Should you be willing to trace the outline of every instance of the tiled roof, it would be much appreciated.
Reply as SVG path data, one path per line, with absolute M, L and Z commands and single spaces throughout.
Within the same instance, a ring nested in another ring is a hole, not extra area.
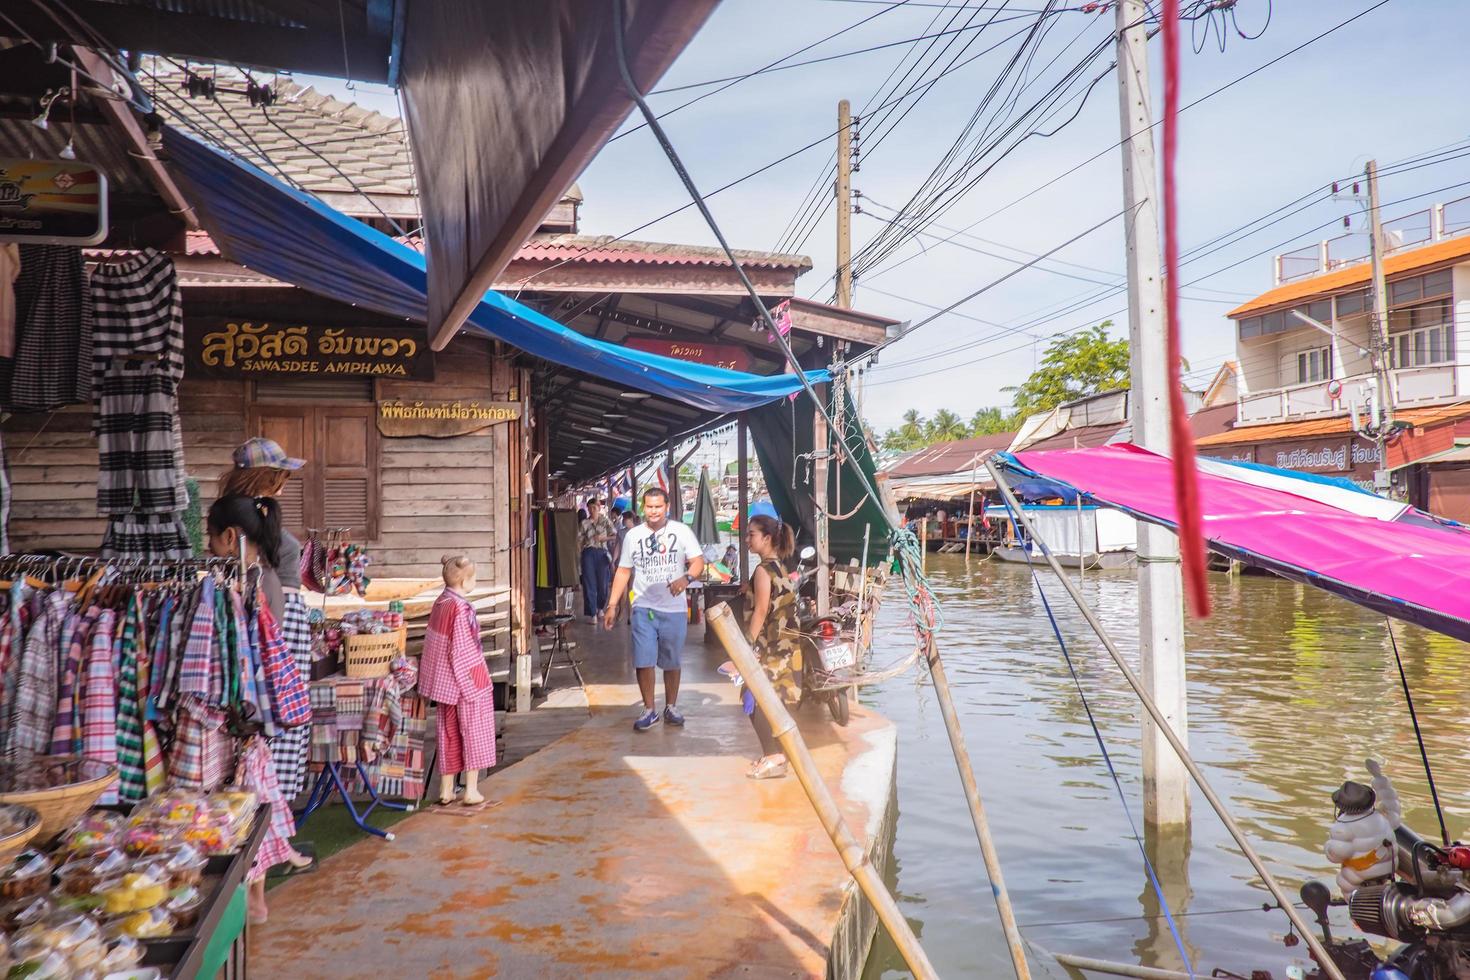
M 1290 439 L 1301 439 L 1344 434 L 1353 430 L 1350 416 L 1336 417 L 1238 427 L 1196 440 L 1196 445 L 1201 448 L 1217 446 L 1268 442 Z M 1470 417 L 1470 403 L 1461 402 L 1449 405 L 1399 410 L 1394 413 L 1395 419 L 1417 428 Z
M 633 241 L 606 236 L 561 234 L 533 238 L 522 247 L 513 261 L 557 263 L 573 260 L 579 263 L 703 266 L 727 266 L 728 262 L 722 249 L 718 247 Z M 809 269 L 812 264 L 811 259 L 801 255 L 735 249 L 734 253 L 744 267 L 776 269 Z
M 1237 319 L 1288 304 L 1368 285 L 1371 279 L 1371 262 L 1362 262 L 1326 273 L 1280 285 L 1226 313 L 1229 318 Z M 1386 277 L 1417 272 L 1470 256 L 1470 234 L 1388 255 L 1383 262 Z
M 954 473 L 966 467 L 971 467 L 978 455 L 1006 449 L 1014 437 L 1014 433 L 1001 433 L 936 444 L 910 453 L 886 471 L 891 478 L 901 478 Z
M 273 175 L 312 193 L 326 193 L 413 196 L 414 186 L 409 148 L 401 121 L 298 85 L 287 76 L 263 72 L 254 74 L 255 82 L 272 86 L 277 100 L 269 109 L 251 105 L 243 91 L 250 80 L 237 68 L 193 65 L 195 73 L 216 79 L 216 99 L 192 98 L 181 88 L 185 73 L 167 59 L 145 56 L 138 80 L 152 93 L 164 121 L 227 148 Z

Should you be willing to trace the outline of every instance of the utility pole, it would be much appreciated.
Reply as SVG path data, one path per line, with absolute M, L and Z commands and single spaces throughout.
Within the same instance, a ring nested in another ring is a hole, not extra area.
M 851 134 L 852 126 L 849 101 L 844 99 L 838 104 L 838 132 L 836 195 L 837 225 L 836 260 L 836 305 L 843 308 L 850 308 L 852 304 L 851 234 Z
M 1390 370 L 1392 355 L 1386 282 L 1383 263 L 1385 247 L 1381 220 L 1376 161 L 1370 160 L 1366 167 L 1369 218 L 1373 311 L 1373 328 L 1371 345 L 1378 390 L 1378 407 L 1372 422 L 1378 457 L 1374 475 L 1374 489 L 1385 493 L 1391 488 L 1385 446 L 1392 429 L 1394 397 L 1392 376 Z
M 1122 144 L 1122 167 L 1130 329 L 1131 423 L 1134 443 L 1150 451 L 1168 455 L 1170 442 L 1165 320 L 1162 286 L 1157 187 L 1147 60 L 1147 12 L 1144 0 L 1120 0 L 1116 5 L 1117 56 Z M 1172 532 L 1141 520 L 1137 525 L 1139 651 L 1142 682 L 1172 728 L 1182 739 L 1187 731 L 1187 703 L 1183 633 L 1183 602 L 1178 540 Z M 1142 751 L 1145 822 L 1158 827 L 1182 824 L 1189 818 L 1188 772 L 1150 717 L 1144 715 Z

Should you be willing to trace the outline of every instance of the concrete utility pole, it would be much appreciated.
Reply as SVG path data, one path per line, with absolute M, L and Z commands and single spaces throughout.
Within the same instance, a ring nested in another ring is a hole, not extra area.
M 836 305 L 843 308 L 850 308 L 852 304 L 851 234 L 851 134 L 852 126 L 849 101 L 844 99 L 838 104 L 838 122 L 837 175 L 835 187 L 837 218 L 836 269 Z
M 1378 390 L 1378 409 L 1373 420 L 1378 459 L 1374 475 L 1374 487 L 1381 492 L 1388 492 L 1390 483 L 1386 455 L 1386 444 L 1392 428 L 1394 396 L 1391 368 L 1392 358 L 1387 291 L 1383 262 L 1385 247 L 1381 220 L 1376 161 L 1370 160 L 1366 167 L 1370 237 L 1373 313 L 1373 328 L 1371 345 Z
M 1120 107 L 1130 332 L 1131 422 L 1134 443 L 1146 449 L 1167 455 L 1170 451 L 1165 312 L 1162 289 L 1157 187 L 1147 62 L 1147 13 L 1144 0 L 1120 0 L 1116 5 L 1117 55 Z M 1137 544 L 1140 670 L 1142 682 L 1173 729 L 1183 737 L 1187 730 L 1187 703 L 1183 629 L 1183 598 L 1177 537 L 1162 527 L 1139 521 Z M 1188 775 L 1185 768 L 1150 717 L 1144 715 L 1142 753 L 1146 821 L 1157 826 L 1180 824 L 1189 819 Z

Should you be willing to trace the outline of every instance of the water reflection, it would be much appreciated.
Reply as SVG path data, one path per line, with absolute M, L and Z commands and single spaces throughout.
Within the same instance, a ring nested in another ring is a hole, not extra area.
M 930 556 L 930 573 L 947 618 L 942 647 L 1023 933 L 1045 948 L 1178 969 L 1182 964 L 1026 568 L 958 556 Z M 1363 778 L 1362 759 L 1380 756 L 1399 788 L 1408 822 L 1430 837 L 1436 826 L 1384 619 L 1317 590 L 1267 577 L 1211 575 L 1213 618 L 1188 624 L 1191 750 L 1264 858 L 1291 893 L 1308 877 L 1332 877 L 1320 849 L 1332 816 L 1329 794 L 1344 778 Z M 906 915 L 923 923 L 926 950 L 944 976 L 1006 976 L 1011 971 L 941 721 L 928 686 L 904 678 L 865 692 L 863 698 L 899 725 L 898 887 Z M 1191 833 L 1144 841 L 1196 968 L 1272 969 L 1278 977 L 1305 953 L 1282 946 L 1286 918 L 1259 910 L 1267 895 L 1212 812 L 1196 792 Z M 1452 834 L 1466 832 L 1470 760 L 1460 728 L 1470 702 L 1465 644 L 1396 623 L 1396 633 Z M 1134 813 L 1141 818 L 1137 701 L 1058 585 L 1042 578 Z M 1082 589 L 1127 657 L 1135 656 L 1137 606 L 1132 576 L 1126 573 L 1088 573 Z M 909 640 L 897 595 L 881 616 L 879 635 L 890 651 Z M 879 945 L 868 977 L 902 976 L 902 964 L 890 947 Z M 1041 974 L 1064 975 L 1050 963 Z

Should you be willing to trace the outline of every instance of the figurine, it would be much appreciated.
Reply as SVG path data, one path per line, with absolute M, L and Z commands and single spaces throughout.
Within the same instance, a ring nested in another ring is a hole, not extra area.
M 1326 857 L 1342 866 L 1335 879 L 1344 898 L 1366 882 L 1391 876 L 1395 868 L 1394 832 L 1401 822 L 1401 808 L 1396 791 L 1378 763 L 1370 759 L 1364 763 L 1372 778 L 1372 787 L 1348 780 L 1331 796 L 1338 812 L 1324 850 Z

